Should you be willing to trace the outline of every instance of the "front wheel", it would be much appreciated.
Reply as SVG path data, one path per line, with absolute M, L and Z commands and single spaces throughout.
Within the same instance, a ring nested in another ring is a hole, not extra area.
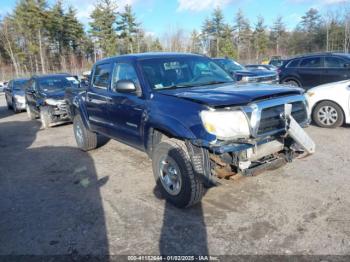
M 15 114 L 19 113 L 20 111 L 17 106 L 16 100 L 14 98 L 12 101 L 12 105 L 13 111 Z
M 49 128 L 52 121 L 51 119 L 50 108 L 48 106 L 44 106 L 40 108 L 40 118 L 42 125 L 43 128 L 45 129 Z
M 182 208 L 188 207 L 200 202 L 204 194 L 204 186 L 202 181 L 198 175 L 194 173 L 191 161 L 185 143 L 175 139 L 169 139 L 156 145 L 153 151 L 152 160 L 153 171 L 157 185 L 165 199 L 177 207 Z
M 81 150 L 86 151 L 92 150 L 98 147 L 98 140 L 97 135 L 96 133 L 92 132 L 86 128 L 82 120 L 80 115 L 76 115 L 73 120 L 73 125 L 74 133 L 77 145 Z
M 321 127 L 326 128 L 335 128 L 341 126 L 344 122 L 344 114 L 342 110 L 336 103 L 329 101 L 325 101 L 320 103 L 315 107 L 315 108 L 313 112 L 313 119 L 316 124 Z
M 35 113 L 29 105 L 27 103 L 26 108 L 27 115 L 30 120 L 34 120 L 36 119 L 36 115 Z
M 6 96 L 6 100 L 7 108 L 8 110 L 12 109 L 12 108 L 9 102 L 7 97 Z

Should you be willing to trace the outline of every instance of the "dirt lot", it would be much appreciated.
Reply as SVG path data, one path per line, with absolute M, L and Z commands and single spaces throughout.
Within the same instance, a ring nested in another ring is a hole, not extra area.
M 317 144 L 317 152 L 314 156 L 294 162 L 281 169 L 258 176 L 237 181 L 223 181 L 222 185 L 209 190 L 201 205 L 185 210 L 176 209 L 166 203 L 154 189 L 154 182 L 150 161 L 145 154 L 114 141 L 95 151 L 85 154 L 76 148 L 71 124 L 41 131 L 39 121 L 28 121 L 25 113 L 15 115 L 6 109 L 3 95 L 0 96 L 0 254 L 128 254 L 203 254 L 208 253 L 213 255 L 244 254 L 350 254 L 350 127 L 328 130 L 312 127 L 307 129 Z

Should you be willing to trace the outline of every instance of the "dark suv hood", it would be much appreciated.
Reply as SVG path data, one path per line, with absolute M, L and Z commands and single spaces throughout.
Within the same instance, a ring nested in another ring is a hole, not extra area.
M 42 94 L 45 98 L 56 99 L 56 100 L 60 100 L 64 99 L 65 94 L 65 90 L 56 90 L 58 91 L 46 92 L 43 91 Z
M 193 101 L 215 107 L 220 106 L 245 105 L 255 101 L 281 96 L 303 94 L 303 89 L 276 85 L 252 84 L 225 84 L 221 85 L 207 86 L 183 89 L 163 90 L 158 92 L 165 95 L 175 96 L 181 98 Z

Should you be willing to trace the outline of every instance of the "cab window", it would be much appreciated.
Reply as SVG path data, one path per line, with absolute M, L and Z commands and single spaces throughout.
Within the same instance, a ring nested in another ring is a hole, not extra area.
M 111 65 L 108 63 L 104 64 L 102 64 L 96 65 L 94 72 L 93 81 L 93 86 L 97 88 L 106 89 L 108 88 L 110 79 L 111 69 Z
M 127 80 L 132 81 L 135 85 L 139 85 L 139 81 L 137 75 L 137 74 L 134 68 L 131 64 L 123 63 L 118 63 L 116 64 L 115 64 L 113 72 L 112 85 L 115 85 L 118 81 L 123 80 Z

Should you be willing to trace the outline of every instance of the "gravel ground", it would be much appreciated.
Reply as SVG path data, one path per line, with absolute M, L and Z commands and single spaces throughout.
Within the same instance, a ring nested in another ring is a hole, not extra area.
M 256 177 L 244 178 L 237 181 L 222 181 L 222 185 L 209 190 L 200 205 L 186 210 L 176 209 L 160 198 L 155 186 L 150 161 L 145 154 L 117 142 L 113 141 L 94 151 L 87 153 L 79 151 L 76 147 L 71 124 L 44 130 L 40 129 L 40 121 L 28 121 L 25 112 L 15 115 L 6 109 L 3 95 L 0 96 L 0 254 L 95 254 L 124 255 L 146 254 L 209 254 L 213 255 L 246 254 L 286 254 L 341 255 L 350 254 L 350 156 L 349 152 L 350 128 L 346 127 L 331 130 L 309 127 L 307 131 L 317 143 L 317 153 L 309 158 L 298 160 L 278 170 L 266 172 Z

